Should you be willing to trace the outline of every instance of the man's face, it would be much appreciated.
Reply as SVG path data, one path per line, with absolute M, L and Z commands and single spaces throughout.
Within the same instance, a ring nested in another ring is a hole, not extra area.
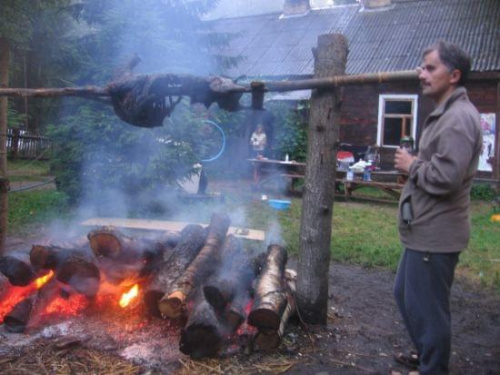
M 423 95 L 431 98 L 438 104 L 445 100 L 448 96 L 455 88 L 460 76 L 460 71 L 456 70 L 450 72 L 446 65 L 440 59 L 438 51 L 434 50 L 424 56 L 423 64 L 418 69 L 419 77 L 421 84 Z

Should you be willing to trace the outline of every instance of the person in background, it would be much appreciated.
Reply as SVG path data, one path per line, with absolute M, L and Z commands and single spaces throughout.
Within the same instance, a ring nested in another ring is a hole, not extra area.
M 469 100 L 464 84 L 471 67 L 470 57 L 458 46 L 441 40 L 423 52 L 423 62 L 418 71 L 423 95 L 432 99 L 436 107 L 424 123 L 417 156 L 401 148 L 396 151 L 394 163 L 397 169 L 409 175 L 400 199 L 398 221 L 400 238 L 404 251 L 401 257 L 395 281 L 394 295 L 406 328 L 417 352 L 395 354 L 395 360 L 413 369 L 418 369 L 420 374 L 448 374 L 451 345 L 450 291 L 460 254 L 468 245 L 470 230 L 469 208 L 470 204 L 470 191 L 477 168 L 482 146 L 482 136 L 479 113 Z
M 259 159 L 264 158 L 267 141 L 267 137 L 262 124 L 258 124 L 255 130 L 252 134 L 250 138 L 250 142 L 253 151 L 252 158 Z M 260 178 L 260 172 L 258 163 L 253 163 L 253 188 L 257 189 L 259 184 Z
M 250 142 L 253 150 L 253 157 L 256 158 L 263 157 L 264 155 L 267 143 L 267 137 L 262 124 L 258 124 L 255 130 L 252 134 L 250 138 Z

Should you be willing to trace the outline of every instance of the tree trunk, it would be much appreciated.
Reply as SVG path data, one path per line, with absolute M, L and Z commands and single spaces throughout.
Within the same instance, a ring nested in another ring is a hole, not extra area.
M 336 153 L 338 146 L 340 110 L 340 88 L 326 90 L 314 90 L 312 95 L 310 112 L 308 136 L 308 150 L 302 210 L 300 236 L 300 252 L 298 264 L 297 301 L 298 307 L 305 322 L 313 324 L 326 324 L 327 318 L 328 288 L 328 274 L 330 258 L 330 249 L 336 164 Z M 339 34 L 319 35 L 317 48 L 312 51 L 315 57 L 315 78 L 344 74 L 348 51 L 346 38 Z
M 8 196 L 9 181 L 7 179 L 7 149 L 6 145 L 7 135 L 7 121 L 8 97 L 0 97 L 0 256 L 6 252 L 5 245 L 7 230 Z M 6 38 L 0 37 L 0 89 L 8 87 L 9 83 L 10 53 L 10 46 L 8 41 Z

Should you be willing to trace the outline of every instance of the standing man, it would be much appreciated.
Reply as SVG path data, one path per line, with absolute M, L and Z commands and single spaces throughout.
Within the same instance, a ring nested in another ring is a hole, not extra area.
M 396 276 L 394 293 L 398 308 L 417 352 L 396 355 L 395 360 L 415 369 L 419 369 L 420 374 L 448 374 L 451 348 L 451 322 L 449 300 L 455 269 L 461 251 L 465 250 L 469 242 L 470 224 L 469 219 L 470 191 L 481 151 L 482 139 L 479 113 L 469 100 L 464 85 L 471 66 L 470 57 L 456 45 L 441 41 L 423 51 L 423 64 L 418 69 L 423 94 L 435 102 L 436 107 L 425 121 L 420 141 L 418 155 L 414 156 L 402 148 L 395 153 L 395 168 L 409 175 L 400 199 L 398 220 L 400 239 L 404 248 Z

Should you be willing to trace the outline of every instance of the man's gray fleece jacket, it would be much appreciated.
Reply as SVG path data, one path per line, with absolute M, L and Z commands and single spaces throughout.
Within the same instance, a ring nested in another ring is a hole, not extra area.
M 418 159 L 411 164 L 408 180 L 403 190 L 400 200 L 399 230 L 401 242 L 405 248 L 419 251 L 445 253 L 462 251 L 467 247 L 470 235 L 470 222 L 469 211 L 471 187 L 477 168 L 482 146 L 482 133 L 479 113 L 469 100 L 465 88 L 459 86 L 447 100 L 436 108 L 425 121 L 419 145 Z M 412 203 L 413 219 L 410 224 L 403 222 L 401 215 L 401 204 L 409 199 Z

